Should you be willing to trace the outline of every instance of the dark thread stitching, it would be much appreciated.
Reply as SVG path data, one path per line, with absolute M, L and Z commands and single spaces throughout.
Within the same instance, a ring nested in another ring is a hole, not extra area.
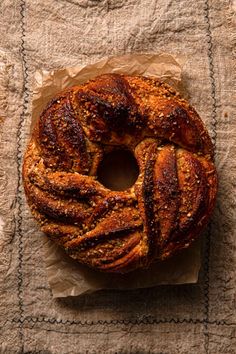
M 204 296 L 204 334 L 205 338 L 204 347 L 207 354 L 208 354 L 209 334 L 208 334 L 209 314 L 209 267 L 210 247 L 211 225 L 212 224 L 209 224 L 208 229 L 208 231 L 206 239 L 206 246 L 204 268 L 204 273 L 205 281 L 203 290 Z
M 20 47 L 21 57 L 23 65 L 23 102 L 22 113 L 21 113 L 17 131 L 17 171 L 18 173 L 17 190 L 18 218 L 16 224 L 16 234 L 18 235 L 19 243 L 18 264 L 17 275 L 18 281 L 17 283 L 18 287 L 17 291 L 19 306 L 19 320 L 23 319 L 24 315 L 23 303 L 22 284 L 23 286 L 22 269 L 23 254 L 22 231 L 22 208 L 23 206 L 21 194 L 21 171 L 22 149 L 22 129 L 24 120 L 24 116 L 27 110 L 27 106 L 29 99 L 29 94 L 27 89 L 28 71 L 26 60 L 25 43 L 25 29 L 24 25 L 25 11 L 25 1 L 21 0 L 20 7 L 21 25 L 20 23 L 21 31 L 21 43 Z M 19 331 L 19 335 L 21 343 L 21 350 L 23 350 L 23 335 L 22 326 L 20 326 Z
M 205 0 L 204 7 L 204 15 L 206 22 L 206 35 L 208 48 L 207 49 L 208 58 L 209 66 L 209 73 L 211 86 L 212 106 L 212 139 L 214 148 L 214 152 L 216 150 L 216 146 L 217 134 L 216 130 L 217 128 L 217 118 L 216 97 L 216 93 L 215 74 L 213 58 L 213 43 L 211 27 L 209 13 L 210 12 L 208 0 Z M 204 332 L 205 340 L 204 347 L 206 354 L 208 354 L 209 350 L 209 335 L 208 331 L 209 317 L 209 285 L 210 281 L 209 276 L 210 247 L 211 242 L 211 225 L 210 223 L 206 240 L 206 247 L 204 269 L 205 279 L 204 290 L 205 306 L 204 313 L 205 317 L 204 328 Z
M 214 320 L 210 321 L 205 319 L 196 319 L 188 318 L 190 319 L 180 318 L 172 318 L 158 319 L 150 317 L 146 317 L 142 319 L 127 319 L 99 320 L 95 321 L 91 320 L 91 321 L 87 320 L 83 321 L 79 320 L 59 320 L 55 318 L 46 318 L 42 316 L 40 317 L 26 317 L 23 319 L 15 318 L 11 321 L 14 323 L 34 323 L 32 324 L 39 323 L 58 324 L 67 325 L 85 326 L 108 325 L 129 325 L 127 324 L 136 325 L 152 325 L 169 323 L 180 324 L 186 323 L 189 324 L 205 324 L 206 322 L 211 325 L 226 326 L 236 326 L 236 323 L 232 322 L 228 322 L 224 320 Z
M 23 354 L 42 354 L 40 353 L 45 354 L 50 354 L 52 353 L 46 350 L 38 350 L 40 351 L 36 350 L 38 351 L 25 351 L 20 353 Z

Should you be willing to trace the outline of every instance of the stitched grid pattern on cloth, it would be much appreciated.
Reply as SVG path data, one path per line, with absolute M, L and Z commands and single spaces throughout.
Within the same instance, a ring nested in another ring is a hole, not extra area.
M 202 271 L 198 285 L 177 287 L 171 286 L 140 290 L 125 293 L 112 291 L 102 292 L 78 299 L 52 300 L 40 262 L 40 237 L 29 238 L 31 232 L 38 234 L 26 205 L 21 182 L 21 165 L 24 148 L 28 135 L 30 120 L 30 99 L 34 69 L 46 64 L 47 70 L 54 67 L 77 64 L 81 61 L 89 62 L 108 54 L 116 54 L 116 48 L 112 49 L 120 40 L 124 48 L 118 46 L 119 54 L 128 51 L 170 51 L 174 41 L 178 38 L 182 43 L 174 45 L 173 51 L 182 51 L 190 56 L 185 69 L 189 77 L 184 78 L 185 85 L 192 85 L 189 89 L 191 98 L 199 113 L 204 117 L 211 134 L 216 151 L 216 160 L 218 151 L 218 131 L 221 126 L 221 108 L 218 77 L 220 71 L 219 58 L 214 55 L 214 42 L 219 24 L 215 22 L 220 10 L 220 1 L 215 4 L 207 0 L 199 2 L 197 9 L 187 1 L 146 1 L 150 8 L 146 11 L 144 5 L 140 23 L 130 24 L 130 35 L 128 39 L 118 31 L 119 39 L 114 34 L 114 29 L 119 28 L 116 17 L 122 9 L 140 16 L 141 2 L 127 1 L 69 1 L 54 2 L 55 10 L 48 4 L 48 16 L 42 1 L 38 4 L 34 1 L 21 0 L 15 2 L 14 12 L 19 12 L 17 19 L 20 24 L 18 42 L 23 70 L 22 87 L 23 94 L 21 112 L 17 123 L 16 144 L 17 162 L 16 166 L 18 178 L 16 200 L 15 246 L 18 252 L 16 271 L 16 294 L 18 305 L 18 313 L 13 313 L 4 322 L 6 329 L 6 338 L 11 331 L 16 333 L 18 339 L 12 348 L 6 341 L 2 348 L 3 352 L 43 353 L 74 352 L 79 342 L 80 347 L 76 352 L 100 353 L 104 352 L 111 353 L 180 353 L 184 352 L 193 353 L 197 350 L 201 353 L 233 353 L 236 321 L 226 294 L 222 293 L 222 301 L 226 303 L 224 312 L 218 314 L 212 310 L 215 305 L 211 303 L 216 295 L 212 284 L 216 283 L 212 269 L 212 243 L 217 223 L 214 219 L 206 232 Z M 108 38 L 106 43 L 103 37 L 100 45 L 95 46 L 87 57 L 85 44 L 81 44 L 81 56 L 75 58 L 78 48 L 70 48 L 68 57 L 60 58 L 55 54 L 55 39 L 61 40 L 55 34 L 51 23 L 57 18 L 59 33 L 67 30 L 72 42 L 76 40 L 69 32 L 75 24 L 74 20 L 65 28 L 62 9 L 72 13 L 73 6 L 81 10 L 88 21 L 87 32 L 94 35 L 94 30 L 88 16 L 97 13 L 93 20 L 99 29 L 98 19 L 104 12 L 107 23 L 103 22 Z M 40 31 L 37 27 L 44 15 L 46 18 L 41 30 L 46 37 L 45 49 L 39 35 Z M 166 28 L 160 28 L 157 22 L 150 23 L 160 13 L 164 18 L 160 24 L 166 23 Z M 195 97 L 203 102 L 194 101 L 194 89 L 199 90 L 201 79 L 205 93 L 199 93 Z M 233 285 L 231 272 L 224 287 L 230 290 Z M 166 21 L 165 12 L 171 16 L 172 12 L 179 15 L 179 19 L 173 16 L 173 21 Z M 199 71 L 194 69 L 191 77 L 191 66 L 198 62 L 201 57 Z M 51 333 L 51 340 L 40 338 L 43 332 Z M 184 34 L 188 40 L 192 38 L 192 47 L 183 42 Z M 134 344 L 136 335 L 144 343 Z M 224 337 L 222 345 L 216 340 L 219 336 Z M 196 22 L 192 28 L 188 17 Z M 31 258 L 32 249 L 39 253 Z M 126 338 L 127 344 L 123 344 L 122 335 Z M 159 342 L 154 339 L 158 332 Z M 168 340 L 177 342 L 167 344 Z M 113 38 L 113 44 L 108 42 Z M 56 343 L 60 337 L 61 343 Z M 53 53 L 50 57 L 50 48 Z M 209 97 L 204 99 L 202 95 Z

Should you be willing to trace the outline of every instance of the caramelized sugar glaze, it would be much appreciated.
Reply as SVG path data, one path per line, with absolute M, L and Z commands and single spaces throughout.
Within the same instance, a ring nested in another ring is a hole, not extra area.
M 127 272 L 140 267 L 146 267 L 155 260 L 164 260 L 178 251 L 187 247 L 196 239 L 209 218 L 215 202 L 217 187 L 217 176 L 213 161 L 213 147 L 207 131 L 195 110 L 171 87 L 155 78 L 151 78 L 113 74 L 106 74 L 79 86 L 72 87 L 60 93 L 50 102 L 37 121 L 24 158 L 23 179 L 27 199 L 32 213 L 45 233 L 58 244 L 62 246 L 70 256 L 78 261 L 96 269 L 109 272 Z M 133 153 L 139 166 L 139 176 L 132 187 L 124 191 L 113 191 L 106 188 L 97 180 L 97 169 L 105 154 L 117 148 L 127 149 Z

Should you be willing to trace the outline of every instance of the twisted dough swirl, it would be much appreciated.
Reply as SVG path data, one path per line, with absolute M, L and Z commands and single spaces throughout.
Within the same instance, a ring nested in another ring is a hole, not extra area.
M 71 257 L 96 269 L 111 272 L 127 272 L 139 267 L 146 267 L 156 259 L 163 260 L 180 250 L 189 246 L 198 235 L 208 220 L 214 206 L 217 188 L 216 170 L 212 161 L 213 149 L 209 136 L 199 116 L 189 104 L 168 85 L 154 78 L 108 74 L 97 77 L 83 85 L 70 88 L 62 92 L 50 102 L 38 120 L 24 158 L 23 177 L 26 196 L 32 212 L 41 226 L 41 230 L 63 247 Z M 96 178 L 98 165 L 106 152 L 118 147 L 128 148 L 134 154 L 139 166 L 139 176 L 134 185 L 125 191 L 111 191 L 98 182 Z

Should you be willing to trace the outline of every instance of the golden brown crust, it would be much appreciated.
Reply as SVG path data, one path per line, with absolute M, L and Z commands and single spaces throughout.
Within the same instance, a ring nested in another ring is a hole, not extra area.
M 26 196 L 32 212 L 46 234 L 63 247 L 71 257 L 96 269 L 111 272 L 127 272 L 140 267 L 146 267 L 156 259 L 162 260 L 187 247 L 195 240 L 209 219 L 215 203 L 217 188 L 217 176 L 213 161 L 213 147 L 207 131 L 195 110 L 170 87 L 157 79 L 134 76 L 107 74 L 96 78 L 83 85 L 65 90 L 49 103 L 37 122 L 25 155 L 23 167 L 23 179 Z M 132 151 L 139 165 L 139 176 L 133 187 L 121 192 L 112 191 L 106 188 L 96 180 L 97 169 L 105 151 L 121 145 Z

